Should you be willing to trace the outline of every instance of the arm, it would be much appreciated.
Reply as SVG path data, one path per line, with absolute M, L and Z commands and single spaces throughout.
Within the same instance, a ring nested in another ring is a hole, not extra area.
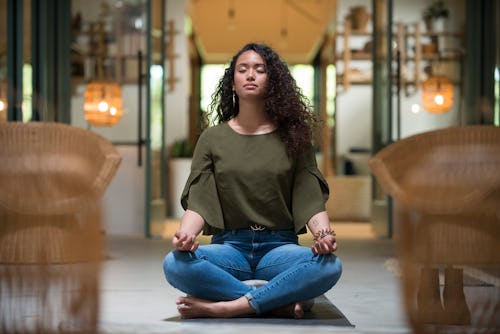
M 311 248 L 315 255 L 320 254 L 328 254 L 333 252 L 337 249 L 337 245 L 335 233 L 330 227 L 330 223 L 328 215 L 326 211 L 323 211 L 318 213 L 311 218 L 307 224 L 310 230 L 314 237 L 314 242 Z
M 173 237 L 172 242 L 175 248 L 181 251 L 189 251 L 193 252 L 198 248 L 199 242 L 195 240 L 203 228 L 204 222 L 203 217 L 194 211 L 187 209 L 182 217 L 179 228 L 175 233 Z

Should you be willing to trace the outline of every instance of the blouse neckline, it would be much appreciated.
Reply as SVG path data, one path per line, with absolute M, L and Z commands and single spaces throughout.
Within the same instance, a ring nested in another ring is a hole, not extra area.
M 270 131 L 266 132 L 258 133 L 243 133 L 239 132 L 232 127 L 228 122 L 223 123 L 234 133 L 238 135 L 248 137 L 263 136 L 272 134 L 276 132 L 277 131 L 277 127 L 276 127 Z

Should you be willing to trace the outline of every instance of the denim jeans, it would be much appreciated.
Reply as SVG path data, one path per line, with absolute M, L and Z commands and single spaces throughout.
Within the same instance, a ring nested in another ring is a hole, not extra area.
M 234 300 L 245 296 L 258 315 L 279 307 L 314 298 L 324 293 L 333 287 L 341 276 L 342 268 L 341 262 L 334 254 L 314 255 L 310 248 L 298 245 L 298 239 L 293 231 L 275 231 L 267 229 L 263 231 L 248 230 L 227 231 L 213 236 L 211 244 L 201 246 L 194 252 L 174 250 L 165 257 L 163 268 L 168 282 L 174 287 L 192 296 L 208 300 L 219 301 Z M 251 279 L 267 280 L 267 284 L 257 288 L 246 285 L 242 281 Z

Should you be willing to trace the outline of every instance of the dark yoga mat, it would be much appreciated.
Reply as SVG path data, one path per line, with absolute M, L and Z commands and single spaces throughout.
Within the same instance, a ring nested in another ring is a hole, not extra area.
M 208 322 L 223 323 L 256 323 L 260 324 L 299 325 L 316 325 L 339 326 L 347 326 L 354 327 L 339 309 L 334 305 L 323 295 L 315 298 L 315 303 L 311 310 L 305 313 L 304 318 L 300 319 L 281 318 L 273 317 L 249 317 L 227 318 L 208 318 L 186 319 L 182 319 L 178 316 L 165 319 L 163 321 L 201 322 L 206 323 Z

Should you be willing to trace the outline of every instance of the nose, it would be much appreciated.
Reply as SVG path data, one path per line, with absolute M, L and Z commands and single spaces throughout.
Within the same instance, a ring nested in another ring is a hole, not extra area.
M 255 78 L 255 70 L 252 69 L 248 71 L 247 74 L 247 80 L 254 80 Z

